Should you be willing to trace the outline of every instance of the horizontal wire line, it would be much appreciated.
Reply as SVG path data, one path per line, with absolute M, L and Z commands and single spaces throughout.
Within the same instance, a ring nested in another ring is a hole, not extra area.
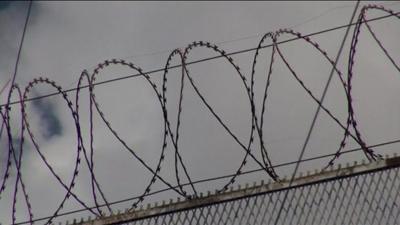
M 353 23 L 339 26 L 319 31 L 308 34 L 301 37 L 297 37 L 278 42 L 275 44 L 282 44 L 286 43 L 300 39 L 304 37 L 309 37 L 341 29 L 356 25 L 358 23 L 356 22 Z M 79 88 L 70 88 L 61 92 L 55 92 L 48 94 L 40 96 L 25 99 L 27 100 L 10 102 L 8 105 L 12 105 L 17 104 L 22 102 L 26 102 L 38 100 L 49 97 L 71 92 L 75 91 Z M 103 81 L 95 83 L 93 83 L 93 86 L 103 85 L 104 84 L 114 82 L 131 78 L 141 76 L 138 72 L 137 74 L 133 74 L 116 78 Z M 250 48 L 229 53 L 226 54 L 226 56 L 230 56 L 249 52 L 254 51 L 258 49 L 262 49 L 272 47 L 273 43 L 268 45 L 262 46 L 260 48 L 254 47 L 256 48 Z M 165 69 L 173 69 L 182 67 L 182 64 L 178 64 L 170 67 L 151 70 L 143 73 L 146 74 L 152 74 L 165 71 Z M 216 59 L 224 57 L 220 55 L 193 61 L 191 62 L 185 63 L 186 66 L 199 63 Z M 361 22 L 363 23 L 375 21 L 391 17 L 400 14 L 400 12 L 390 15 L 382 16 L 367 20 Z M 80 87 L 80 89 L 84 89 L 89 87 L 91 85 L 84 85 Z M 7 106 L 7 104 L 1 104 L 0 108 Z
M 274 168 L 289 166 L 298 162 L 300 163 L 315 160 L 321 159 L 333 156 L 336 154 L 331 152 L 331 154 L 327 154 L 309 158 L 303 159 L 299 161 L 298 160 L 284 163 L 273 166 L 271 167 Z M 210 178 L 193 181 L 192 184 L 197 184 L 206 182 L 215 181 L 235 176 L 237 174 L 228 174 L 230 175 L 225 175 L 217 177 Z M 400 143 L 400 139 L 394 140 L 373 145 L 367 146 L 369 148 L 373 148 L 380 147 L 393 144 Z M 142 196 L 136 196 L 134 197 L 128 198 L 108 203 L 110 206 L 130 201 L 135 200 Z M 58 214 L 57 217 L 65 216 L 77 213 L 87 211 L 87 209 L 81 209 Z M 151 196 L 171 190 L 171 188 L 164 188 L 166 189 L 161 189 L 147 194 L 142 197 Z M 264 171 L 264 169 L 255 169 L 242 172 L 239 176 L 258 172 Z M 346 154 L 355 152 L 363 150 L 361 148 L 355 148 L 343 151 L 341 154 Z M 36 222 L 44 220 L 51 218 L 52 217 L 44 217 L 33 220 L 32 222 Z M 14 225 L 20 225 L 30 223 L 30 221 L 20 222 Z M 190 185 L 190 183 L 185 183 L 180 186 L 186 186 Z M 107 206 L 104 204 L 98 206 L 102 207 Z M 95 205 L 94 207 L 90 207 L 90 209 L 96 209 Z M 178 186 L 173 187 L 177 188 Z

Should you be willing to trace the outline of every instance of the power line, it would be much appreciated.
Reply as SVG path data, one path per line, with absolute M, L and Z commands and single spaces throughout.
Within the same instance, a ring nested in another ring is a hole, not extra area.
M 24 25 L 20 42 L 19 46 L 16 60 L 14 68 L 14 72 L 12 78 L 7 98 L 7 106 L 10 103 L 13 89 L 18 71 L 18 68 L 23 45 L 25 38 L 26 33 L 31 12 L 33 1 L 30 1 L 28 7 Z M 16 183 L 14 195 L 15 196 L 17 192 L 18 184 L 19 182 L 21 185 L 24 196 L 27 196 L 25 187 L 21 177 L 20 169 L 21 167 L 21 163 L 17 163 L 15 154 L 14 153 L 14 157 L 16 165 L 17 174 L 16 179 Z M 16 219 L 16 217 L 15 219 L 16 208 L 16 199 L 14 196 L 14 200 L 12 204 L 13 213 L 12 216 L 13 220 L 12 221 L 14 225 Z M 33 215 L 31 211 L 30 204 L 27 197 L 25 198 L 28 209 L 29 217 L 30 221 L 31 220 L 33 219 Z M 3 117 L 3 121 L 0 130 L 0 134 L 2 134 L 4 126 L 6 123 L 5 119 Z M 19 157 L 19 162 L 21 162 L 23 152 L 22 150 L 19 154 L 18 159 Z M 8 118 L 8 115 L 9 111 L 7 110 L 6 114 Z M 9 165 L 11 161 L 8 161 Z M 5 170 L 8 172 L 8 168 Z
M 0 96 L 6 88 L 9 83 L 11 82 L 11 83 L 8 96 L 7 98 L 7 102 L 5 105 L 10 105 L 11 95 L 12 88 L 15 83 L 16 77 L 17 75 L 20 58 L 21 53 L 23 44 L 25 39 L 26 29 L 27 31 L 27 26 L 29 21 L 31 10 L 33 1 L 30 1 L 28 8 L 27 13 L 25 20 L 24 27 L 22 32 L 22 36 L 20 42 L 19 48 L 18 50 L 17 57 L 14 68 L 14 72 L 12 78 L 9 79 L 0 91 Z M 2 133 L 4 124 L 5 121 L 3 120 L 0 130 L 0 134 Z M 0 108 L 4 106 L 4 105 L 1 105 Z
M 224 179 L 236 176 L 236 174 L 230 174 L 226 175 L 215 177 L 193 181 L 192 184 L 196 184 Z M 325 158 L 334 156 L 336 153 L 331 153 L 329 154 L 321 155 L 300 160 L 300 164 L 301 163 Z M 400 143 L 400 139 L 384 142 L 373 145 L 367 146 L 369 148 L 375 148 L 393 144 Z M 138 199 L 138 198 L 142 196 L 137 196 L 128 198 L 108 203 L 110 206 Z M 272 168 L 276 168 L 289 166 L 298 163 L 299 161 L 295 159 L 295 161 L 286 162 L 284 163 L 271 166 Z M 88 210 L 84 208 L 85 209 L 80 209 L 67 212 L 58 214 L 57 217 L 60 217 L 86 211 Z M 165 188 L 147 194 L 143 197 L 151 196 L 171 190 L 171 188 Z M 254 173 L 258 172 L 265 171 L 264 169 L 253 169 L 255 170 L 250 170 L 242 172 L 240 176 Z M 347 154 L 363 150 L 360 148 L 354 148 L 348 150 L 342 151 L 342 154 Z M 37 222 L 45 220 L 52 217 L 43 217 L 34 220 L 31 222 Z M 26 221 L 22 222 L 16 223 L 16 225 L 20 225 L 30 223 L 30 221 Z M 183 187 L 191 184 L 189 183 L 184 183 L 180 185 Z M 96 209 L 95 205 L 94 207 L 90 207 L 90 209 Z M 106 206 L 105 204 L 103 205 L 98 205 L 101 207 Z M 178 186 L 173 187 L 177 188 Z
M 25 39 L 25 36 L 29 20 L 32 6 L 32 2 L 31 0 L 28 7 L 27 14 L 25 20 L 24 26 L 21 39 L 20 42 L 19 48 L 18 50 L 16 62 L 14 67 L 14 71 L 11 83 L 11 88 L 13 84 L 14 85 L 16 77 L 18 70 L 18 69 L 20 58 L 21 53 L 23 44 Z
M 296 164 L 289 183 L 289 187 L 291 187 L 299 167 L 301 161 L 304 155 L 307 146 L 311 137 L 312 132 L 313 130 L 324 100 L 332 79 L 336 66 L 338 62 L 344 46 L 346 40 L 350 30 L 350 24 L 352 24 L 358 8 L 360 3 L 360 0 L 358 0 L 353 11 L 350 21 L 342 41 L 338 52 L 334 63 L 325 86 L 316 111 L 315 113 L 309 129 L 304 143 L 301 150 L 298 161 Z M 287 190 L 282 201 L 281 207 L 280 207 L 274 224 L 277 224 L 279 220 L 285 204 L 289 193 L 289 191 Z M 291 203 L 293 199 L 293 197 L 290 202 L 291 205 Z
M 288 27 L 289 29 L 293 29 L 297 27 L 300 27 L 321 17 L 325 16 L 333 11 L 335 11 L 341 9 L 351 7 L 350 5 L 343 5 L 339 6 L 328 9 L 321 13 L 317 15 L 304 20 L 303 21 L 303 22 L 298 23 L 295 25 Z M 161 55 L 167 53 L 169 53 L 173 50 L 169 49 L 165 49 L 163 50 L 155 51 L 136 54 L 134 55 L 126 55 L 119 58 L 120 59 L 128 60 L 129 59 L 138 59 L 151 56 Z M 256 34 L 238 37 L 233 39 L 225 40 L 221 40 L 214 43 L 220 46 L 222 45 L 229 44 L 246 40 L 258 38 L 262 37 L 263 34 L 257 33 Z M 391 4 L 380 4 L 383 5 L 389 5 L 387 6 L 398 4 L 400 3 L 393 3 Z M 87 68 L 89 69 L 93 69 L 97 66 L 95 64 L 94 66 Z M 67 87 L 71 87 L 73 83 L 72 83 Z M 184 49 L 184 46 L 180 46 L 183 47 Z
M 297 37 L 278 42 L 275 44 L 282 44 L 301 39 L 301 38 L 305 37 L 309 37 L 341 29 L 356 25 L 358 23 L 353 23 L 349 24 L 343 25 L 327 29 L 307 34 L 301 37 Z M 78 88 L 71 88 L 65 90 L 61 93 L 59 92 L 55 92 L 48 94 L 40 96 L 28 98 L 22 102 L 27 102 L 41 99 L 62 94 L 63 93 L 67 93 L 72 92 L 77 90 Z M 135 74 L 133 74 L 103 81 L 94 83 L 92 85 L 96 86 L 127 79 L 136 77 L 141 76 L 140 72 Z M 273 43 L 268 45 L 262 46 L 260 48 L 254 47 L 256 48 L 249 48 L 228 53 L 224 55 L 229 56 L 241 54 L 254 51 L 258 49 L 262 49 L 272 47 Z M 166 69 L 173 69 L 182 67 L 182 64 L 177 64 L 177 65 L 166 67 L 168 68 L 161 68 L 147 71 L 142 73 L 149 75 L 160 72 L 162 72 Z M 186 66 L 208 61 L 224 57 L 219 55 L 217 56 L 210 57 L 185 63 Z M 365 23 L 379 20 L 391 17 L 400 14 L 399 12 L 392 15 L 388 15 L 377 17 L 367 20 L 360 22 Z M 23 101 L 13 101 L 7 105 L 12 105 L 17 104 Z M 84 89 L 89 87 L 90 85 L 84 85 L 80 87 L 80 89 Z M 7 104 L 1 104 L 0 107 L 5 107 Z

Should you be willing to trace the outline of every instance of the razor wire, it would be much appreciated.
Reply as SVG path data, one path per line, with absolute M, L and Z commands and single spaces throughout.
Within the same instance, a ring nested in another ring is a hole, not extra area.
M 24 182 L 22 168 L 23 162 L 24 142 L 31 143 L 45 166 L 65 191 L 64 197 L 45 224 L 51 224 L 69 199 L 73 198 L 83 207 L 96 216 L 100 217 L 104 215 L 100 205 L 104 205 L 111 214 L 114 211 L 102 190 L 101 185 L 96 178 L 94 167 L 95 163 L 93 157 L 95 150 L 93 143 L 94 137 L 93 118 L 95 114 L 99 115 L 109 131 L 127 152 L 131 154 L 136 161 L 152 174 L 150 181 L 146 186 L 141 196 L 132 202 L 132 210 L 136 208 L 151 191 L 152 186 L 156 181 L 160 181 L 179 195 L 187 199 L 198 198 L 198 193 L 186 165 L 180 149 L 181 119 L 184 108 L 182 104 L 184 96 L 183 88 L 191 88 L 218 123 L 242 150 L 245 154 L 229 181 L 219 188 L 217 192 L 224 192 L 235 182 L 237 177 L 243 173 L 243 168 L 251 159 L 274 180 L 279 181 L 279 177 L 274 169 L 272 161 L 268 153 L 268 147 L 264 141 L 263 131 L 265 111 L 267 107 L 269 89 L 276 59 L 281 59 L 291 75 L 312 100 L 342 129 L 344 134 L 334 156 L 326 165 L 331 167 L 342 153 L 347 141 L 351 139 L 359 145 L 367 159 L 373 161 L 383 157 L 369 148 L 355 117 L 354 103 L 352 89 L 357 46 L 360 36 L 361 27 L 365 25 L 368 30 L 392 64 L 398 71 L 399 66 L 372 28 L 366 17 L 368 10 L 379 10 L 393 17 L 400 18 L 399 14 L 381 6 L 369 5 L 362 8 L 355 26 L 355 31 L 351 41 L 347 79 L 341 70 L 335 65 L 334 61 L 320 45 L 307 36 L 289 29 L 283 29 L 265 34 L 259 42 L 255 52 L 250 73 L 250 81 L 246 78 L 245 74 L 229 54 L 216 45 L 209 42 L 197 41 L 190 44 L 184 49 L 174 50 L 168 57 L 163 73 L 162 86 L 158 87 L 149 74 L 134 64 L 121 59 L 106 60 L 90 71 L 84 70 L 79 77 L 73 102 L 67 92 L 54 81 L 43 77 L 33 79 L 26 87 L 20 88 L 18 84 L 13 84 L 10 89 L 9 96 L 14 96 L 20 100 L 16 103 L 9 102 L 0 107 L 2 121 L 0 136 L 8 141 L 6 150 L 7 160 L 5 172 L 1 176 L 0 198 L 6 187 L 13 188 L 13 197 L 12 224 L 16 224 L 16 206 L 18 192 L 22 190 L 24 203 L 30 218 L 28 222 L 32 225 L 35 220 L 32 210 L 33 204 L 29 200 L 29 185 Z M 137 77 L 145 80 L 158 102 L 163 116 L 163 141 L 157 165 L 153 168 L 134 151 L 126 142 L 113 126 L 103 111 L 95 93 L 96 80 L 103 70 L 111 67 L 121 67 L 128 68 L 137 73 Z M 46 86 L 55 90 L 65 103 L 73 120 L 76 133 L 75 162 L 71 168 L 73 175 L 71 181 L 65 181 L 55 171 L 44 154 L 31 126 L 26 104 L 32 93 L 32 89 L 40 86 Z M 204 49 L 217 55 L 231 65 L 236 75 L 241 81 L 241 89 L 245 91 L 248 99 L 248 107 L 251 113 L 251 127 L 248 142 L 242 142 L 209 102 L 197 84 L 188 64 L 192 52 L 199 49 Z M 342 123 L 326 106 L 322 104 L 301 78 L 301 74 L 296 71 L 279 47 L 280 38 L 285 35 L 293 37 L 303 41 L 314 50 L 333 67 L 335 73 L 339 79 L 346 97 L 347 115 L 346 123 Z M 254 97 L 255 69 L 263 43 L 269 39 L 272 43 L 272 50 L 265 82 L 262 106 L 257 106 Z M 178 111 L 177 115 L 168 114 L 167 105 L 168 75 L 171 61 L 176 58 L 180 59 L 181 65 Z M 95 208 L 89 207 L 87 203 L 81 200 L 73 191 L 82 163 L 86 163 L 89 169 L 91 180 L 91 190 Z M 79 105 L 83 91 L 89 93 L 89 112 L 90 118 L 89 145 L 85 144 L 81 128 L 82 122 L 80 116 Z M 160 174 L 165 157 L 165 151 L 169 140 L 172 144 L 174 155 L 175 181 L 177 186 L 163 178 Z M 18 136 L 13 135 L 11 121 L 17 117 L 20 122 L 20 132 Z M 254 143 L 257 139 L 260 144 L 259 150 L 261 157 L 257 157 L 254 153 Z M 17 175 L 13 184 L 9 181 L 11 168 L 15 168 Z M 177 123 L 174 128 L 171 123 L 171 117 L 176 117 Z M 307 196 L 289 196 L 298 199 L 308 199 L 309 191 Z M 181 182 L 183 178 L 189 181 L 189 188 Z M 277 208 L 279 197 L 275 196 L 274 208 Z M 20 141 L 18 145 L 13 142 L 17 137 Z M 234 210 L 241 211 L 241 207 Z M 262 113 L 257 113 L 260 108 Z M 299 209 L 304 212 L 304 207 Z

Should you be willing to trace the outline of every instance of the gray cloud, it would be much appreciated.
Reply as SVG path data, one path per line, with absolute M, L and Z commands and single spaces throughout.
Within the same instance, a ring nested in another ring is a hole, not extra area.
M 55 104 L 50 100 L 48 99 L 38 99 L 40 100 L 32 101 L 32 105 L 34 109 L 33 113 L 34 112 L 37 113 L 39 117 L 39 126 L 41 126 L 40 132 L 41 131 L 43 136 L 46 140 L 50 140 L 54 137 L 61 136 L 63 133 L 63 128 L 61 120 L 57 112 Z

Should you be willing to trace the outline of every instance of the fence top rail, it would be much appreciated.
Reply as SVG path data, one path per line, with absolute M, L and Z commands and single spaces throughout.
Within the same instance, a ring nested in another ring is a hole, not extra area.
M 331 167 L 326 170 L 316 170 L 312 172 L 308 171 L 305 174 L 301 173 L 294 179 L 290 186 L 290 180 L 286 177 L 277 182 L 265 182 L 262 179 L 260 183 L 255 182 L 251 185 L 247 184 L 243 186 L 239 185 L 235 188 L 231 187 L 231 189 L 222 193 L 212 192 L 208 191 L 206 194 L 200 193 L 200 197 L 190 200 L 182 200 L 178 197 L 174 202 L 171 198 L 169 202 L 162 201 L 161 203 L 147 204 L 146 208 L 141 207 L 134 211 L 128 209 L 124 212 L 120 212 L 103 217 L 93 219 L 89 217 L 85 221 L 82 217 L 79 221 L 75 220 L 70 224 L 68 220 L 65 224 L 84 225 L 103 225 L 116 224 L 134 221 L 176 212 L 198 208 L 221 203 L 270 193 L 314 184 L 334 180 L 355 176 L 367 173 L 371 173 L 392 168 L 400 167 L 400 157 L 395 154 L 391 157 L 387 156 L 384 159 L 368 163 L 363 160 L 360 162 L 354 161 L 354 163 L 343 165 L 339 164 L 335 167 Z

